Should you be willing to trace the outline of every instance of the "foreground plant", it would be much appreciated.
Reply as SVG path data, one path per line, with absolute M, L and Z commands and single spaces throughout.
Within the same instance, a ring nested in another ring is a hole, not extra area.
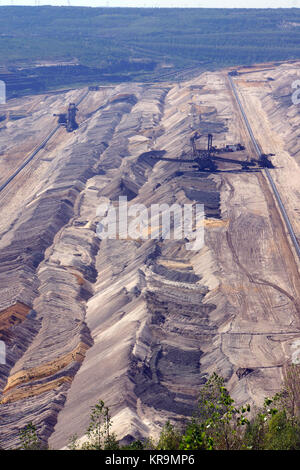
M 42 445 L 37 433 L 37 431 L 35 425 L 31 422 L 23 428 L 19 433 L 20 443 L 20 450 L 40 450 L 42 449 Z
M 250 405 L 239 407 L 235 406 L 234 401 L 225 387 L 223 378 L 214 373 L 209 379 L 201 390 L 199 396 L 197 412 L 191 422 L 187 427 L 186 431 L 182 439 L 181 449 L 188 450 L 236 450 L 242 448 L 242 440 L 244 432 L 241 428 L 250 422 L 246 416 L 250 411 Z
M 266 398 L 262 407 L 255 412 L 250 409 L 250 405 L 237 406 L 224 385 L 224 379 L 215 373 L 210 377 L 200 391 L 196 411 L 192 419 L 187 421 L 184 429 L 177 428 L 168 421 L 163 428 L 157 441 L 151 437 L 142 441 L 136 440 L 127 445 L 120 446 L 115 434 L 111 432 L 112 421 L 108 408 L 101 399 L 91 409 L 90 422 L 83 440 L 84 444 L 80 445 L 76 435 L 72 436 L 69 442 L 69 449 L 76 450 L 170 450 L 276 450 L 300 450 L 300 365 L 287 365 L 284 371 L 284 382 L 282 391 L 271 398 Z M 20 449 L 29 450 L 40 450 L 42 446 L 34 425 L 30 422 L 20 433 Z
M 115 435 L 110 433 L 110 429 L 112 424 L 109 412 L 109 408 L 105 406 L 103 401 L 99 399 L 98 403 L 91 408 L 90 422 L 86 432 L 86 440 L 81 447 L 78 444 L 78 438 L 76 435 L 72 436 L 69 442 L 69 449 L 74 450 L 114 450 L 119 449 L 119 445 Z

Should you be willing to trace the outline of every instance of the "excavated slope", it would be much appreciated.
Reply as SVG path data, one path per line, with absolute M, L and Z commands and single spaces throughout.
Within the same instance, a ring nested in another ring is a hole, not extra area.
M 199 389 L 214 370 L 225 378 L 232 393 L 239 403 L 250 402 L 260 405 L 264 397 L 280 390 L 283 366 L 292 358 L 296 361 L 300 342 L 298 267 L 270 190 L 261 172 L 242 172 L 239 166 L 222 165 L 220 173 L 197 172 L 191 165 L 155 160 L 150 155 L 164 153 L 165 157 L 176 158 L 190 151 L 189 135 L 196 129 L 204 135 L 211 131 L 217 146 L 240 142 L 248 146 L 239 158 L 254 157 L 225 75 L 221 73 L 205 73 L 196 79 L 179 85 L 122 85 L 90 92 L 79 107 L 79 130 L 69 135 L 62 128 L 27 167 L 0 194 L 0 337 L 7 345 L 7 363 L 0 366 L 1 407 L 0 444 L 8 449 L 18 445 L 18 430 L 31 421 L 37 426 L 39 435 L 54 448 L 63 448 L 74 433 L 82 438 L 88 425 L 90 408 L 101 398 L 109 406 L 113 417 L 113 429 L 122 440 L 157 434 L 167 419 L 179 422 L 192 415 Z M 102 202 L 116 202 L 120 196 L 127 196 L 128 204 L 203 203 L 205 211 L 205 246 L 199 251 L 186 250 L 186 240 L 140 239 L 111 239 L 100 241 L 95 231 L 99 220 L 97 209 Z M 6 125 L 0 132 L 2 181 L 9 176 L 29 150 L 39 143 L 55 125 L 53 113 L 62 111 L 68 102 L 79 100 L 83 90 L 13 101 L 14 109 L 21 108 L 28 116 Z M 282 105 L 275 91 L 282 88 L 278 69 L 271 84 L 275 89 L 258 97 L 266 105 L 266 121 L 285 142 L 285 152 L 293 162 L 293 182 L 299 175 L 297 156 L 291 153 L 292 143 L 296 138 L 291 129 L 288 139 L 278 123 Z M 274 173 L 286 198 L 295 203 L 300 200 L 296 184 L 286 185 L 275 168 Z M 293 207 L 288 208 L 293 219 Z

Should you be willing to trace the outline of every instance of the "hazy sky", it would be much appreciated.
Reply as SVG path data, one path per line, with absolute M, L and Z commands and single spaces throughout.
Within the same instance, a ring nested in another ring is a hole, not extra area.
M 233 8 L 265 8 L 296 7 L 300 7 L 300 0 L 84 0 L 70 0 L 70 4 L 74 6 L 105 6 L 118 7 L 122 6 L 135 7 L 190 7 Z M 39 1 L 31 0 L 0 0 L 0 5 L 35 5 Z M 39 0 L 40 5 L 67 5 L 69 1 L 65 0 Z

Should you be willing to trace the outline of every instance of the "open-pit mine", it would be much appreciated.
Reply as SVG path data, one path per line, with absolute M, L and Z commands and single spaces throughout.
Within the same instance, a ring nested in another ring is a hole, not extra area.
M 101 398 L 112 414 L 113 430 L 123 442 L 157 435 L 167 420 L 179 424 L 192 415 L 200 388 L 213 372 L 221 375 L 236 402 L 260 406 L 266 396 L 272 396 L 281 389 L 284 369 L 288 363 L 300 361 L 300 282 L 299 278 L 300 198 L 300 174 L 299 105 L 292 103 L 293 84 L 300 76 L 299 62 L 287 62 L 203 73 L 189 81 L 178 83 L 141 83 L 94 87 L 13 99 L 1 106 L 0 137 L 0 339 L 6 349 L 5 363 L 0 365 L 0 445 L 9 450 L 19 445 L 19 430 L 30 422 L 34 423 L 41 439 L 53 449 L 66 448 L 70 435 L 84 436 L 89 420 L 90 408 Z M 129 208 L 132 204 L 204 204 L 204 246 L 196 251 L 187 249 L 186 240 L 144 237 L 100 240 L 96 231 L 100 220 L 97 208 L 104 203 L 116 204 L 120 196 L 126 196 Z

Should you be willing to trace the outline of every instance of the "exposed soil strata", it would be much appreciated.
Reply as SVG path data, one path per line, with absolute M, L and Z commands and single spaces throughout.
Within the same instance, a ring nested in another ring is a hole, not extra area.
M 123 85 L 90 93 L 80 106 L 80 128 L 70 136 L 62 131 L 0 195 L 0 249 L 1 265 L 0 328 L 11 340 L 7 364 L 1 367 L 1 444 L 10 449 L 18 443 L 18 430 L 30 421 L 35 423 L 42 438 L 54 448 L 64 447 L 72 433 L 82 437 L 88 424 L 90 408 L 101 398 L 111 408 L 115 432 L 125 441 L 157 434 L 167 419 L 181 423 L 192 414 L 200 387 L 214 370 L 224 376 L 237 402 L 260 404 L 265 396 L 280 390 L 282 365 L 297 354 L 300 337 L 298 272 L 284 230 L 279 221 L 271 192 L 260 173 L 242 171 L 234 165 L 220 164 L 220 173 L 199 173 L 192 165 L 150 158 L 162 156 L 174 159 L 190 155 L 190 136 L 192 131 L 213 132 L 216 147 L 241 142 L 248 146 L 240 158 L 250 159 L 254 157 L 223 73 L 207 73 L 182 85 Z M 142 237 L 100 240 L 97 236 L 98 206 L 103 203 L 117 203 L 119 196 L 127 196 L 128 205 L 175 204 L 202 203 L 205 210 L 205 246 L 199 251 L 188 250 L 187 240 L 150 239 L 157 227 L 147 227 Z M 251 75 L 258 83 L 254 86 L 245 86 L 245 80 L 240 81 L 248 111 L 259 106 L 259 99 L 268 103 L 263 131 L 277 125 L 272 110 L 280 113 L 278 102 L 269 95 L 270 87 L 278 88 L 276 73 L 269 70 L 256 72 L 274 77 L 263 94 L 264 79 Z M 300 172 L 294 156 L 292 185 L 284 184 L 283 176 L 274 169 L 274 177 L 282 186 L 292 214 L 299 200 L 296 182 Z M 21 135 L 20 119 L 1 134 L 0 145 L 6 146 L 15 133 Z M 51 96 L 51 109 L 60 109 L 67 95 Z M 33 140 L 39 134 L 34 111 L 31 122 Z M 24 109 L 33 105 L 25 100 L 21 103 Z M 199 145 L 207 146 L 204 137 Z
M 9 408 L 11 402 L 44 393 L 53 388 L 59 392 L 62 386 L 64 390 L 76 372 L 86 350 L 92 343 L 89 332 L 84 321 L 85 302 L 92 294 L 91 283 L 95 281 L 96 273 L 93 262 L 94 256 L 98 249 L 99 241 L 91 230 L 79 227 L 74 232 L 70 228 L 75 215 L 80 212 L 81 191 L 88 178 L 94 174 L 93 167 L 100 153 L 106 148 L 102 143 L 111 134 L 122 117 L 122 113 L 129 111 L 128 105 L 116 102 L 114 106 L 113 119 L 106 124 L 101 122 L 101 129 L 93 146 L 78 142 L 73 150 L 66 150 L 64 156 L 51 161 L 49 171 L 50 177 L 46 186 L 27 207 L 15 226 L 14 236 L 3 249 L 3 257 L 2 270 L 9 263 L 11 278 L 6 274 L 5 281 L 9 285 L 3 292 L 5 296 L 2 301 L 10 302 L 16 297 L 18 290 L 23 288 L 22 297 L 28 296 L 28 304 L 33 305 L 42 324 L 33 344 L 15 367 L 3 393 L 2 404 Z M 69 245 L 73 240 L 75 250 L 74 255 L 65 260 L 61 266 L 60 257 L 64 255 L 66 240 Z M 92 141 L 97 130 L 91 125 L 84 135 Z M 37 423 L 40 428 L 44 418 L 37 413 Z M 19 280 L 25 270 L 24 278 L 28 280 L 25 286 Z M 77 283 L 74 273 L 82 276 L 82 281 Z M 12 432 L 12 439 L 16 438 L 15 428 Z M 42 385 L 41 376 L 47 382 Z M 58 283 L 62 287 L 61 292 L 57 287 Z M 3 246 L 6 240 L 5 235 L 2 241 Z M 79 346 L 81 353 L 76 352 Z M 21 381 L 15 378 L 21 376 Z M 76 252 L 80 246 L 80 253 Z M 68 287 L 65 292 L 63 286 Z M 54 331 L 58 333 L 57 339 Z

